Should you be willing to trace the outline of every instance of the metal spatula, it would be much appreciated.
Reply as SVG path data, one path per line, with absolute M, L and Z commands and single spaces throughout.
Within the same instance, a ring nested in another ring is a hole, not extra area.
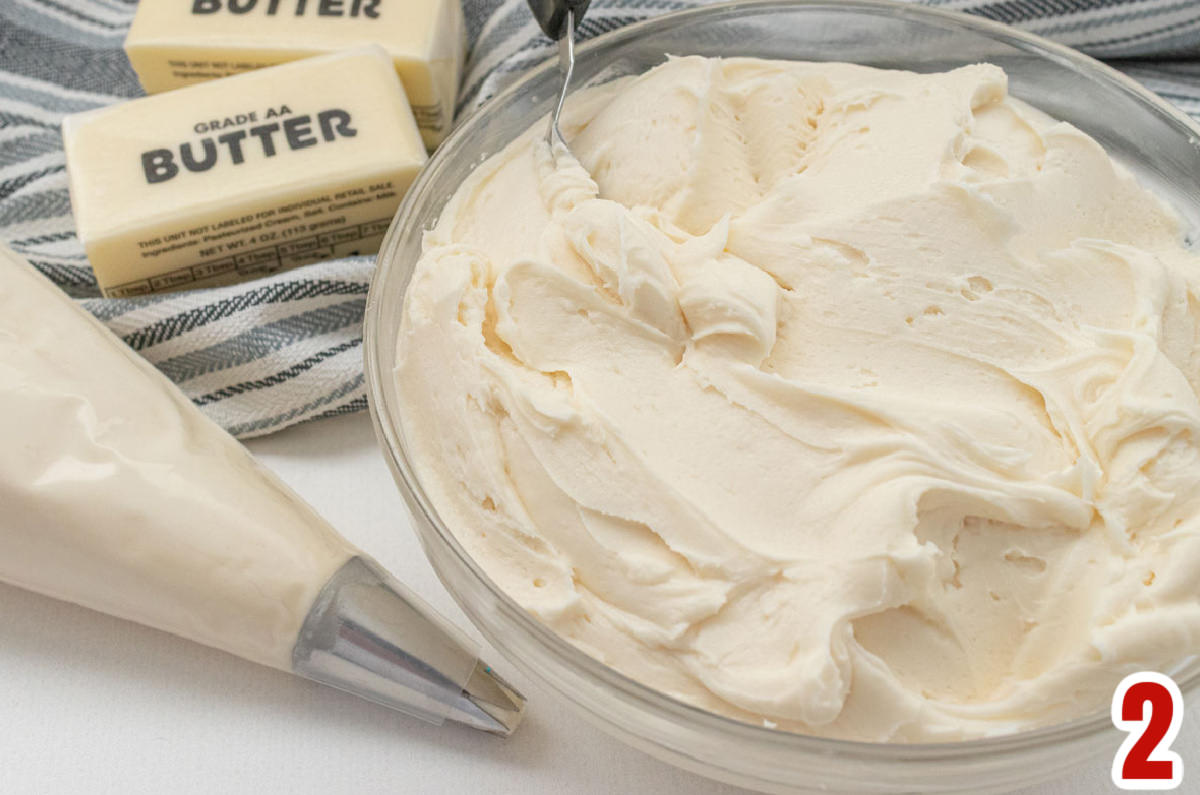
M 558 100 L 547 131 L 547 142 L 553 147 L 555 139 L 566 146 L 559 127 L 560 116 L 569 88 L 574 66 L 574 48 L 575 32 L 590 4 L 590 0 L 527 0 L 535 18 L 545 34 L 559 43 L 559 65 L 562 82 Z

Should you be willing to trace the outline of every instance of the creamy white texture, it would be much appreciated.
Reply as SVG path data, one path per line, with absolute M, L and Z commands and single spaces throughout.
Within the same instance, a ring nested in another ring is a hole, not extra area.
M 354 551 L 352 547 L 277 478 L 259 466 L 235 439 L 207 419 L 176 387 L 7 248 L 0 250 L 0 580 L 159 628 L 261 663 L 288 670 L 299 629 L 320 588 Z
M 854 66 L 687 57 L 578 98 L 568 128 L 571 154 L 547 150 L 541 122 L 478 169 L 451 200 L 426 244 L 407 294 L 396 375 L 413 466 L 442 518 L 491 577 L 533 614 L 591 654 L 655 688 L 716 711 L 804 732 L 877 741 L 951 740 L 1018 730 L 1102 708 L 1125 672 L 1167 667 L 1200 650 L 1200 259 L 1184 250 L 1176 217 L 1087 136 L 1008 97 L 1004 72 L 985 64 L 927 76 Z

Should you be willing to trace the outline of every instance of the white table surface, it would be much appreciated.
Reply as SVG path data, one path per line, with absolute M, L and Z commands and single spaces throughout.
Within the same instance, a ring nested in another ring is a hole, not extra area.
M 518 793 L 729 793 L 741 791 L 682 772 L 612 740 L 557 704 L 487 648 L 486 654 L 531 700 L 524 724 L 505 741 L 454 725 L 429 726 L 333 690 L 159 632 L 7 586 L 0 586 L 0 793 L 122 793 L 205 793 Z M 406 511 L 379 452 L 366 414 L 301 426 L 249 444 L 252 450 L 340 529 L 441 610 L 466 627 L 466 621 L 436 579 L 409 528 Z M 1029 791 L 1024 795 L 1092 795 L 1114 791 L 1105 765 Z M 1200 792 L 1200 723 L 1194 710 L 1174 746 L 1193 769 L 1179 792 Z

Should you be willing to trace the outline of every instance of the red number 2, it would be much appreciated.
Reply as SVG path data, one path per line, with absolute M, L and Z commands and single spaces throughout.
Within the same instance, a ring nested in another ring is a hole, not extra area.
M 1177 685 L 1170 678 L 1156 672 L 1140 672 L 1126 677 L 1117 687 L 1112 700 L 1112 721 L 1117 728 L 1128 733 L 1113 761 L 1112 778 L 1115 785 L 1121 789 L 1168 790 L 1179 787 L 1183 776 L 1183 763 L 1179 755 L 1169 749 L 1179 731 L 1183 716 L 1183 700 Z

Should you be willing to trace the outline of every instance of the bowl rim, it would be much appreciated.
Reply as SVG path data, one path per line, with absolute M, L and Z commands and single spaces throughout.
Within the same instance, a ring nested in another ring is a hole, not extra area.
M 387 462 L 411 512 L 419 510 L 439 541 L 495 600 L 495 607 L 547 652 L 575 673 L 607 688 L 614 688 L 644 709 L 687 721 L 690 727 L 783 750 L 887 761 L 949 761 L 978 756 L 1020 752 L 1043 744 L 1085 739 L 1112 727 L 1109 708 L 1067 721 L 1023 731 L 966 740 L 918 743 L 899 743 L 838 739 L 775 729 L 706 710 L 641 683 L 579 649 L 524 609 L 483 571 L 440 518 L 412 468 L 399 428 L 399 417 L 384 381 L 390 381 L 395 364 L 379 362 L 380 307 L 385 293 L 391 294 L 398 271 L 405 291 L 413 271 L 393 268 L 395 249 L 405 234 L 425 234 L 426 229 L 403 229 L 441 161 L 459 153 L 456 145 L 487 119 L 489 112 L 558 66 L 553 55 L 490 98 L 460 121 L 431 157 L 406 194 L 382 242 L 367 297 L 363 335 L 364 366 L 370 416 Z M 1200 123 L 1128 76 L 1083 52 L 993 20 L 967 13 L 894 0 L 729 0 L 656 15 L 602 34 L 578 45 L 577 55 L 585 56 L 594 48 L 616 46 L 645 32 L 700 17 L 718 18 L 747 12 L 770 13 L 773 9 L 825 11 L 908 17 L 962 28 L 1033 54 L 1126 93 L 1162 116 L 1200 148 Z M 1187 697 L 1200 686 L 1200 666 L 1177 684 Z M 439 579 L 481 631 L 478 620 L 434 563 Z M 415 521 L 413 526 L 429 558 L 426 536 Z

